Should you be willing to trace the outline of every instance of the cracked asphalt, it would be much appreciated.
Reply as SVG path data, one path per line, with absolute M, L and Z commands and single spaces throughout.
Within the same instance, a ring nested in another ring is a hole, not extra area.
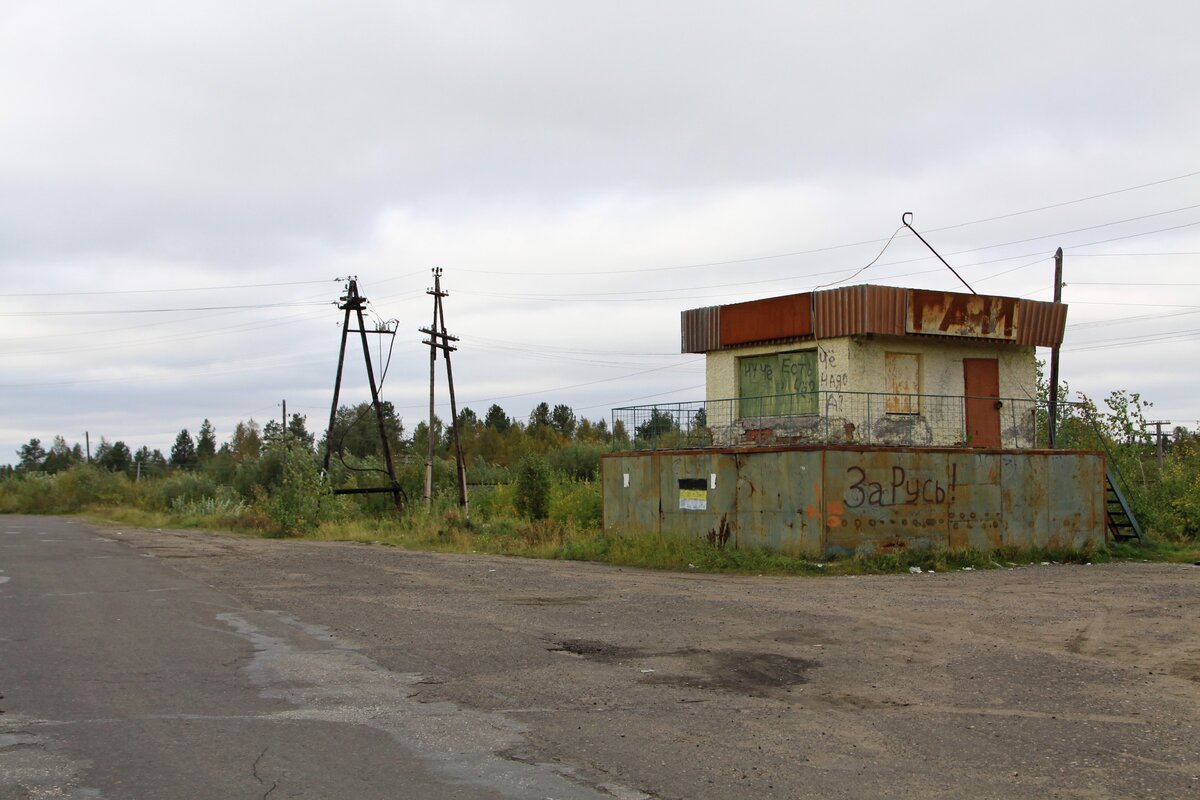
M 877 577 L 791 578 L 659 573 L 580 563 L 407 552 L 379 546 L 265 540 L 213 533 L 100 528 L 70 519 L 0 516 L 0 798 L 606 798 L 995 797 L 1014 798 L 1193 797 L 1200 793 L 1200 568 L 1178 565 L 1025 566 L 1010 570 Z

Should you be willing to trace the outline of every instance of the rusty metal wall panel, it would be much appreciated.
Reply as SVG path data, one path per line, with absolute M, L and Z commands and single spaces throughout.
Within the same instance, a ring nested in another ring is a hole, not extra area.
M 698 538 L 723 530 L 729 533 L 728 546 L 831 555 L 887 552 L 919 547 L 992 548 L 1007 545 L 1081 547 L 1105 542 L 1104 461 L 1099 453 L 990 451 L 984 452 L 933 449 L 857 448 L 788 449 L 759 451 L 710 451 L 706 453 L 655 453 L 603 458 L 604 527 L 648 532 L 676 532 Z M 705 508 L 680 509 L 681 480 L 698 480 L 708 472 Z
M 770 459 L 757 458 L 752 455 L 739 457 L 736 490 L 737 515 L 736 542 L 740 548 L 767 549 L 794 555 L 818 555 L 822 553 L 822 532 L 819 513 L 822 454 L 818 451 L 792 451 L 779 451 Z
M 720 527 L 720 518 L 732 516 L 732 487 L 720 494 L 719 490 L 725 490 L 714 466 L 714 454 L 702 452 L 678 453 L 660 459 L 659 485 L 660 531 L 703 538 Z
M 1020 457 L 1008 454 L 1001 457 L 1002 482 L 1001 488 L 1004 523 L 1002 543 L 1007 546 L 1025 547 L 1034 546 L 1047 547 L 1055 536 L 1051 529 L 1049 507 L 1047 500 L 1049 460 L 1031 454 Z
M 974 548 L 987 551 L 1004 545 L 1005 519 L 1003 500 L 1002 456 L 995 453 L 964 454 L 947 457 L 948 489 L 946 496 L 949 546 L 953 549 Z
M 1036 346 L 1052 347 L 1062 343 L 1066 325 L 1068 305 L 1028 300 L 1019 300 L 1018 315 L 1021 322 L 1017 337 L 1017 344 Z
M 824 478 L 826 552 L 832 554 L 876 553 L 902 551 L 906 549 L 949 546 L 949 519 L 952 507 L 949 499 L 955 489 L 950 485 L 954 475 L 948 453 L 889 450 L 831 451 L 826 454 Z
M 913 289 L 907 291 L 907 312 L 906 331 L 910 333 L 992 339 L 1015 341 L 1022 321 L 1019 315 L 1020 301 L 1015 298 Z
M 727 347 L 742 344 L 803 337 L 812 334 L 810 295 L 805 293 L 721 306 L 719 313 L 719 334 L 721 347 Z
M 1077 549 L 1087 544 L 1098 546 L 1103 544 L 1106 536 L 1105 469 L 1103 459 L 1100 455 L 1065 458 L 1052 453 L 1032 457 L 1048 461 L 1048 480 L 1045 500 L 1048 511 L 1048 530 L 1047 545 Z
M 720 311 L 718 305 L 696 309 L 684 310 L 681 314 L 681 353 L 705 353 L 720 348 L 719 315 Z
M 657 534 L 660 530 L 660 492 L 657 478 L 661 459 L 645 456 L 609 456 L 602 459 L 603 522 L 605 529 L 617 528 Z

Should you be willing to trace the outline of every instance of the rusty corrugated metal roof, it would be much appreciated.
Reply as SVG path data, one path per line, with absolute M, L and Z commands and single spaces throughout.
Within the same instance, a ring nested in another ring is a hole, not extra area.
M 696 309 L 684 310 L 681 314 L 681 353 L 704 353 L 721 348 L 719 333 L 719 306 L 711 306 Z
M 865 284 L 809 293 L 801 293 L 741 303 L 689 310 L 682 313 L 682 352 L 702 353 L 747 345 L 810 338 L 832 338 L 860 334 L 953 336 L 959 338 L 1010 341 L 1019 345 L 1051 347 L 1062 342 L 1067 310 L 1066 305 L 997 296 L 920 290 Z
M 729 305 L 719 307 L 719 342 L 723 348 L 745 343 L 807 336 L 812 334 L 812 320 L 809 293 L 804 293 Z
M 1062 343 L 1065 331 L 1068 306 L 1064 304 L 1059 304 L 1027 300 L 1019 300 L 1018 312 L 1020 327 L 1017 334 L 1017 343 L 1024 345 L 1047 346 L 1051 347 Z
M 813 303 L 816 309 L 816 332 L 818 337 L 826 338 L 869 333 L 904 335 L 904 307 L 905 290 L 892 287 L 869 285 L 859 285 L 816 292 Z

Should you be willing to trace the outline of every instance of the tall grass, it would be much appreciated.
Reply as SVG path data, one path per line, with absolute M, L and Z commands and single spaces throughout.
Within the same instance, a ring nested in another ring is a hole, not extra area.
M 647 534 L 601 529 L 602 503 L 599 483 L 555 477 L 550 487 L 547 519 L 529 520 L 516 513 L 516 486 L 503 483 L 473 495 L 469 519 L 451 498 L 441 497 L 434 504 L 412 503 L 403 514 L 361 509 L 349 498 L 327 495 L 314 472 L 286 477 L 270 492 L 258 486 L 249 498 L 203 475 L 184 473 L 139 482 L 83 464 L 54 475 L 20 475 L 0 481 L 0 513 L 77 514 L 133 525 L 240 531 L 264 536 L 299 535 L 312 539 L 366 542 L 423 550 L 589 561 L 662 570 L 801 575 L 878 574 L 905 572 L 914 567 L 927 571 L 1005 568 L 1045 562 L 1099 562 L 1120 559 L 1200 561 L 1200 544 L 1154 537 L 1145 545 L 1125 544 L 1074 551 L 1031 548 L 984 551 L 909 550 L 900 553 L 828 559 L 719 545 L 700 538 L 671 534 Z

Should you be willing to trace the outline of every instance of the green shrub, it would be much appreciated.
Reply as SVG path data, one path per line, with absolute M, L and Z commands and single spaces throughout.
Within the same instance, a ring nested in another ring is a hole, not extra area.
M 178 506 L 216 498 L 222 489 L 213 478 L 202 472 L 190 471 L 177 471 L 168 477 L 158 481 L 150 494 L 151 500 L 157 510 L 175 510 Z
M 527 454 L 518 467 L 516 487 L 515 506 L 518 513 L 525 518 L 538 520 L 547 518 L 550 510 L 551 476 L 549 467 L 545 459 L 535 454 Z
M 515 504 L 515 487 L 509 484 L 501 484 L 496 486 L 476 487 L 470 491 L 470 508 L 472 516 L 484 521 L 495 520 L 519 516 Z
M 311 531 L 320 523 L 322 501 L 329 493 L 329 489 L 311 451 L 293 437 L 286 436 L 273 442 L 268 448 L 270 460 L 279 465 L 279 479 L 266 493 L 266 500 L 262 505 L 268 516 L 277 527 L 276 533 L 286 536 Z
M 144 491 L 121 473 L 109 472 L 87 464 L 76 464 L 66 470 L 50 475 L 39 473 L 21 474 L 5 480 L 0 507 L 6 512 L 35 514 L 76 513 L 93 506 L 141 505 Z
M 551 493 L 549 508 L 549 519 L 562 523 L 570 521 L 581 527 L 597 526 L 601 523 L 603 506 L 600 482 L 572 481 L 558 484 Z
M 578 481 L 594 481 L 599 473 L 600 455 L 603 449 L 599 444 L 574 442 L 551 452 L 549 456 L 551 468 L 564 479 Z

